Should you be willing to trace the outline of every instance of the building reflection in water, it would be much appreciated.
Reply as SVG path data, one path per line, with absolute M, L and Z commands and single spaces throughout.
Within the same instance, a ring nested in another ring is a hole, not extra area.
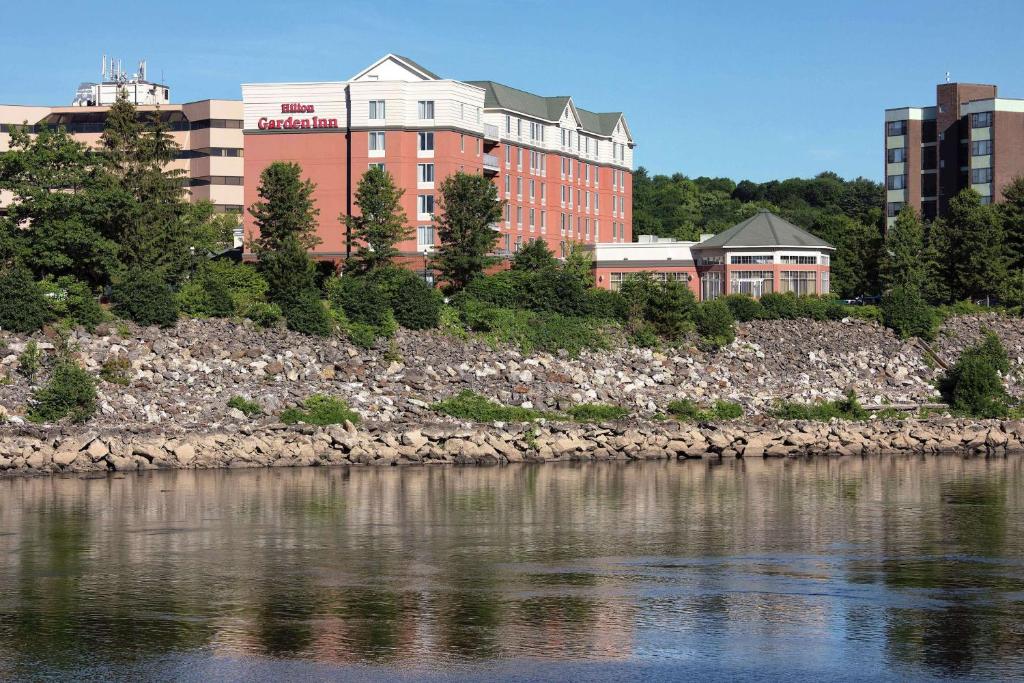
M 1024 622 L 1018 599 L 1024 589 L 1024 477 L 1020 458 L 991 459 L 878 457 L 863 459 L 772 460 L 524 466 L 499 468 L 309 469 L 149 473 L 110 479 L 11 479 L 0 483 L 0 675 L 190 652 L 205 656 L 297 658 L 332 664 L 367 663 L 418 669 L 509 659 L 635 661 L 657 658 L 779 667 L 798 657 L 802 667 L 951 675 L 998 673 L 1022 662 Z

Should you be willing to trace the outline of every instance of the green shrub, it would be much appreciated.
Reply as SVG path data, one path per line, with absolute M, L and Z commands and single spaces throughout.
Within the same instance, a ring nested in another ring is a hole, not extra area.
M 116 313 L 141 325 L 156 325 L 162 327 L 172 326 L 177 322 L 178 308 L 175 297 L 161 277 L 154 272 L 137 270 L 130 273 L 113 287 L 113 297 Z
M 351 410 L 344 400 L 325 395 L 318 394 L 308 397 L 299 407 L 286 409 L 280 415 L 281 421 L 288 425 L 302 422 L 307 424 L 320 425 L 342 424 L 347 421 L 352 424 L 358 424 L 360 420 L 359 414 Z
M 644 322 L 635 325 L 629 334 L 629 342 L 635 346 L 642 348 L 657 348 L 659 341 L 656 330 L 651 324 Z
M 467 329 L 463 323 L 460 311 L 455 307 L 447 305 L 443 305 L 440 312 L 440 317 L 439 324 L 440 328 L 445 334 L 459 338 L 464 340 L 468 338 Z
M 652 301 L 660 295 L 662 289 L 650 273 L 646 272 L 630 273 L 622 283 L 619 291 L 625 302 L 628 317 L 632 320 L 647 320 L 649 308 Z
M 940 381 L 939 390 L 952 409 L 976 417 L 988 418 L 1005 417 L 1009 412 L 1010 399 L 1004 387 L 1002 377 L 1010 371 L 1009 358 L 998 337 L 990 331 L 986 331 L 982 342 L 965 350 L 956 363 Z
M 0 328 L 19 333 L 26 333 L 38 330 L 50 319 L 49 306 L 41 288 L 33 279 L 29 270 L 18 264 L 0 271 Z
M 926 340 L 934 339 L 938 320 L 933 308 L 927 304 L 916 290 L 900 287 L 895 287 L 884 295 L 881 307 L 884 325 L 892 330 L 902 338 L 917 337 Z
M 647 301 L 644 319 L 652 325 L 657 333 L 667 339 L 677 339 L 691 329 L 691 325 L 697 308 L 697 303 L 694 295 L 686 283 L 674 280 L 667 280 L 659 286 L 656 294 Z
M 207 286 L 208 292 L 211 284 L 216 288 L 226 289 L 233 302 L 234 310 L 245 311 L 251 304 L 265 302 L 269 285 L 253 265 L 236 263 L 228 260 L 214 260 L 205 262 L 198 271 L 197 278 Z
M 512 270 L 529 271 L 537 271 L 545 269 L 553 269 L 558 266 L 558 262 L 552 251 L 548 247 L 546 240 L 539 239 L 525 245 L 517 252 L 513 258 L 511 266 Z
M 213 317 L 220 317 L 224 318 L 233 317 L 236 312 L 236 306 L 230 291 L 224 282 L 218 279 L 210 279 L 204 283 L 209 309 L 209 315 Z
M 176 294 L 176 299 L 179 309 L 183 312 L 191 316 L 198 317 L 205 317 L 209 315 L 209 298 L 205 288 L 202 283 L 197 280 L 192 280 L 182 285 Z
M 518 305 L 539 312 L 552 312 L 567 316 L 577 316 L 585 314 L 588 284 L 572 273 L 561 269 L 548 268 L 531 274 L 527 282 L 524 301 Z
M 130 384 L 130 373 L 132 368 L 131 363 L 127 357 L 121 356 L 111 356 L 106 359 L 103 364 L 100 373 L 101 379 L 108 382 L 121 385 L 126 385 Z
M 32 422 L 55 422 L 69 415 L 73 422 L 85 422 L 95 413 L 97 400 L 94 381 L 87 372 L 71 361 L 64 358 L 55 365 L 49 381 L 45 386 L 36 391 L 33 397 L 34 405 L 27 416 Z
M 520 270 L 509 270 L 477 278 L 471 281 L 454 300 L 458 306 L 463 298 L 471 299 L 503 308 L 527 308 L 528 292 L 533 276 L 532 272 Z
M 666 408 L 667 412 L 677 419 L 685 421 L 696 421 L 701 422 L 738 419 L 743 416 L 743 407 L 737 403 L 718 399 L 710 408 L 703 408 L 688 398 L 670 402 Z
M 258 402 L 250 400 L 238 395 L 234 395 L 228 401 L 227 406 L 240 411 L 249 417 L 261 414 L 263 409 Z
M 763 317 L 763 307 L 759 301 L 746 294 L 732 294 L 720 298 L 728 307 L 736 321 L 747 322 L 759 319 Z
M 396 282 L 389 298 L 394 317 L 398 324 L 407 329 L 418 330 L 436 328 L 440 322 L 440 314 L 443 298 L 440 292 L 431 286 L 415 273 L 403 269 L 404 275 Z
M 374 347 L 378 335 L 376 327 L 363 323 L 348 323 L 345 328 L 349 341 L 355 346 L 365 349 L 369 349 Z
M 513 406 L 506 406 L 488 399 L 469 390 L 460 393 L 456 396 L 436 403 L 431 406 L 433 410 L 461 419 L 465 419 L 483 423 L 490 422 L 529 422 L 545 416 L 545 414 L 537 410 Z
M 770 412 L 773 417 L 786 420 L 798 420 L 827 421 L 834 419 L 861 421 L 868 419 L 869 415 L 859 402 L 852 390 L 842 399 L 831 401 L 821 401 L 813 403 L 803 403 L 787 401 L 777 402 Z
M 873 305 L 847 305 L 842 307 L 845 316 L 882 324 L 883 322 L 883 317 L 881 309 L 877 306 Z
M 525 352 L 536 350 L 552 352 L 563 350 L 574 356 L 584 349 L 602 349 L 608 347 L 608 341 L 601 328 L 600 322 L 593 319 L 563 316 L 555 313 L 537 313 L 525 310 L 496 307 L 470 298 L 464 298 L 461 302 L 462 319 L 469 330 L 482 333 L 491 341 L 518 345 Z
M 839 320 L 845 317 L 845 311 L 843 305 L 835 298 L 831 296 L 803 296 L 797 298 L 799 305 L 799 316 L 802 318 L 808 318 L 819 321 L 832 320 Z
M 332 306 L 343 312 L 350 322 L 361 323 L 381 328 L 385 324 L 390 307 L 386 292 L 379 284 L 369 278 L 349 275 L 327 280 L 328 298 Z
M 283 308 L 283 312 L 288 329 L 305 334 L 315 336 L 327 336 L 333 331 L 334 323 L 315 291 L 310 291 L 286 304 Z
M 18 372 L 30 380 L 34 378 L 41 365 L 42 353 L 37 343 L 33 340 L 28 341 L 24 350 L 18 357 Z
M 796 319 L 800 317 L 801 309 L 800 303 L 795 295 L 791 293 L 767 293 L 762 295 L 759 301 L 762 309 L 762 317 L 766 319 L 777 320 L 777 319 L 788 320 Z
M 278 305 L 264 302 L 252 302 L 243 312 L 245 317 L 251 320 L 257 325 L 264 328 L 276 327 L 283 317 L 283 313 Z
M 574 406 L 566 411 L 574 421 L 588 423 L 616 420 L 623 419 L 629 415 L 629 411 L 621 406 L 605 404 L 594 403 L 592 404 L 582 404 Z
M 628 316 L 627 304 L 624 298 L 617 292 L 594 287 L 587 290 L 584 303 L 585 315 L 596 318 L 611 320 L 625 320 Z
M 701 303 L 696 312 L 695 319 L 697 331 L 704 345 L 714 348 L 718 348 L 730 344 L 735 338 L 735 322 L 729 308 L 725 302 L 718 299 Z
M 40 284 L 50 309 L 50 317 L 65 320 L 73 324 L 78 324 L 90 331 L 107 318 L 106 314 L 97 298 L 87 284 L 70 276 L 62 276 L 58 278 L 47 277 Z

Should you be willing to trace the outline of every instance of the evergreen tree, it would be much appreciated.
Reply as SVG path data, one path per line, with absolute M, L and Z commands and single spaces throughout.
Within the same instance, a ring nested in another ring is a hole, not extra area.
M 527 244 L 516 253 L 511 264 L 512 270 L 528 271 L 533 272 L 556 267 L 558 262 L 544 239 L 539 239 Z
M 830 290 L 842 298 L 852 298 L 866 294 L 873 294 L 879 291 L 878 277 L 879 257 L 882 242 L 881 231 L 877 228 L 841 214 L 820 215 L 811 227 L 811 232 L 836 247 L 830 259 Z
M 924 249 L 924 233 L 922 224 L 913 208 L 906 206 L 901 210 L 894 223 L 887 231 L 883 245 L 879 269 L 879 275 L 882 287 L 887 290 L 896 287 L 900 287 L 920 292 L 926 278 L 926 267 L 922 257 Z
M 259 231 L 259 236 L 253 243 L 253 249 L 258 257 L 258 269 L 268 283 L 267 295 L 270 301 L 279 305 L 287 312 L 288 307 L 296 305 L 316 290 L 315 266 L 307 251 L 320 242 L 315 232 L 317 212 L 312 196 L 315 186 L 311 181 L 301 179 L 301 167 L 294 163 L 274 162 L 262 171 L 258 191 L 260 200 L 249 207 Z
M 358 216 L 341 216 L 349 232 L 349 237 L 359 245 L 346 264 L 346 271 L 364 274 L 389 264 L 399 252 L 395 245 L 413 236 L 413 230 L 407 224 L 406 215 L 400 204 L 404 191 L 395 186 L 391 174 L 377 167 L 372 167 L 362 176 L 356 191 L 355 202 L 360 212 Z
M 948 254 L 952 265 L 954 288 L 953 294 L 958 299 L 981 299 L 997 294 L 1007 277 L 1007 264 L 1001 219 L 992 206 L 981 205 L 979 193 L 971 189 L 965 189 L 951 200 L 948 222 L 951 245 Z
M 999 211 L 1002 218 L 1004 230 L 1004 240 L 1010 268 L 1015 269 L 1024 268 L 1024 177 L 1017 177 L 1003 189 L 1003 194 L 1005 202 L 999 206 Z
M 952 302 L 952 286 L 953 278 L 952 263 L 950 259 L 951 240 L 948 223 L 944 220 L 936 220 L 929 225 L 927 232 L 925 246 L 922 253 L 921 259 L 924 265 L 925 276 L 921 289 L 921 294 L 925 300 L 934 305 Z
M 493 182 L 483 176 L 458 172 L 447 177 L 440 185 L 439 215 L 435 217 L 441 244 L 433 264 L 452 290 L 460 290 L 473 279 L 481 275 L 485 268 L 497 262 L 492 255 L 500 233 L 490 227 L 501 219 L 502 205 Z

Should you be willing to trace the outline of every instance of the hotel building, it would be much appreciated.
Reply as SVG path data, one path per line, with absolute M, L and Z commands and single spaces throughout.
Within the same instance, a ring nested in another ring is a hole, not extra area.
M 885 111 L 886 226 L 892 224 L 900 210 L 906 205 L 913 206 L 927 221 L 945 215 L 951 199 L 964 188 L 970 187 L 980 194 L 984 203 L 1001 202 L 1003 189 L 1016 177 L 1024 174 L 1024 100 L 998 98 L 996 85 L 944 83 L 936 87 L 936 102 L 934 106 L 893 108 Z
M 319 212 L 317 259 L 343 261 L 350 248 L 341 216 L 359 212 L 353 200 L 359 180 L 370 166 L 382 166 L 404 192 L 403 207 L 416 235 L 398 246 L 409 265 L 426 264 L 426 255 L 438 241 L 433 222 L 440 182 L 453 172 L 481 173 L 492 179 L 505 203 L 503 219 L 493 227 L 500 233 L 498 252 L 508 255 L 530 240 L 545 239 L 556 254 L 565 252 L 569 243 L 631 242 L 633 138 L 622 113 L 596 113 L 578 107 L 572 96 L 543 97 L 490 81 L 457 81 L 443 78 L 405 57 L 388 54 L 346 81 L 243 84 L 245 153 L 244 164 L 244 206 L 256 203 L 261 171 L 274 161 L 295 161 L 316 187 L 314 196 Z M 258 233 L 248 210 L 244 217 L 247 238 Z
M 81 83 L 72 104 L 65 106 L 0 105 L 0 152 L 8 150 L 10 145 L 10 131 L 13 126 L 26 126 L 29 132 L 63 127 L 77 140 L 91 147 L 98 146 L 109 109 L 121 89 L 137 107 L 141 120 L 157 111 L 181 149 L 178 158 L 170 164 L 170 168 L 183 170 L 187 179 L 187 191 L 193 201 L 210 200 L 219 211 L 242 213 L 243 205 L 243 146 L 241 101 L 210 99 L 181 104 L 171 104 L 169 86 L 148 81 L 145 74 L 145 63 L 140 64 L 138 73 L 128 76 L 112 65 L 108 71 L 105 63 L 101 83 Z M 6 193 L 0 199 L 0 212 L 13 199 Z

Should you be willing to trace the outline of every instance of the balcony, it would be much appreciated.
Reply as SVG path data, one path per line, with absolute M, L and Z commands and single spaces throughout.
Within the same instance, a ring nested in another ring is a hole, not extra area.
M 486 174 L 492 174 L 496 175 L 499 171 L 499 160 L 497 156 L 487 153 L 483 153 L 483 169 Z
M 484 138 L 485 142 L 490 142 L 495 143 L 500 142 L 500 131 L 499 126 L 485 123 L 484 126 Z

